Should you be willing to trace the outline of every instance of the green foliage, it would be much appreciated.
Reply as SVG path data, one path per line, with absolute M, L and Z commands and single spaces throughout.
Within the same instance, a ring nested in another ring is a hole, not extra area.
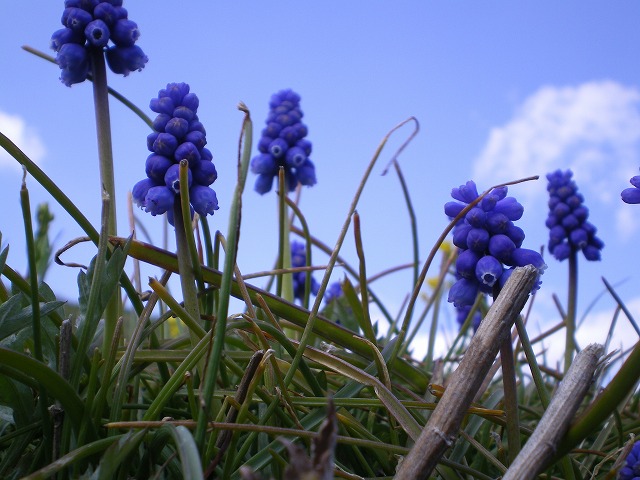
M 42 280 L 52 260 L 50 232 L 56 225 L 46 205 L 39 206 L 31 256 L 41 282 L 36 287 L 8 266 L 8 247 L 0 256 L 0 478 L 47 478 L 242 478 L 392 478 L 424 432 L 432 429 L 437 410 L 447 407 L 446 393 L 483 379 L 472 400 L 450 413 L 461 421 L 452 438 L 458 440 L 433 457 L 433 478 L 493 478 L 508 474 L 512 459 L 507 431 L 526 444 L 546 413 L 563 375 L 536 355 L 537 340 L 529 340 L 522 317 L 515 320 L 518 335 L 512 360 L 517 383 L 513 398 L 505 394 L 504 382 L 495 367 L 486 378 L 456 379 L 455 374 L 477 339 L 466 325 L 444 355 L 437 357 L 432 347 L 439 325 L 444 287 L 452 280 L 453 255 L 444 253 L 434 289 L 427 287 L 426 276 L 451 226 L 443 233 L 420 271 L 419 258 L 424 249 L 417 240 L 416 217 L 398 162 L 393 161 L 411 221 L 412 259 L 413 281 L 404 304 L 393 318 L 387 306 L 401 303 L 376 292 L 373 277 L 367 277 L 356 209 L 360 195 L 391 134 L 414 119 L 402 123 L 383 139 L 358 187 L 334 249 L 327 247 L 317 238 L 298 205 L 284 197 L 279 198 L 282 220 L 272 234 L 282 237 L 282 256 L 289 255 L 287 235 L 298 232 L 310 249 L 323 250 L 330 258 L 316 298 L 297 305 L 278 295 L 245 281 L 237 265 L 244 189 L 252 147 L 252 122 L 247 107 L 240 105 L 243 116 L 236 188 L 232 200 L 229 233 L 211 238 L 206 221 L 202 223 L 204 238 L 194 237 L 188 221 L 177 254 L 138 241 L 109 235 L 109 200 L 105 199 L 101 227 L 96 229 L 50 178 L 1 133 L 0 143 L 97 244 L 88 268 L 78 274 L 78 304 L 66 306 Z M 593 385 L 567 431 L 561 433 L 554 456 L 528 460 L 555 478 L 610 478 L 613 463 L 629 437 L 640 431 L 636 387 L 640 373 L 640 346 L 613 361 L 595 378 L 612 378 L 602 395 L 597 395 L 600 383 Z M 144 305 L 127 277 L 127 264 L 142 261 L 150 268 L 181 275 L 181 293 L 164 286 L 168 276 L 149 282 L 153 292 Z M 331 271 L 339 261 L 344 269 L 343 295 L 321 308 Z M 418 327 L 429 314 L 431 322 L 428 355 L 423 361 L 411 356 Z M 339 254 L 353 221 L 358 255 L 353 266 Z M 123 291 L 135 307 L 134 320 L 125 329 L 119 319 Z M 273 281 L 291 275 L 288 271 L 267 272 Z M 35 331 L 40 335 L 42 361 L 36 356 Z M 517 416 L 517 426 L 504 413 L 508 409 Z M 244 303 L 233 312 L 232 296 Z M 425 307 L 418 319 L 412 315 L 415 307 Z M 100 120 L 99 133 L 110 127 Z M 614 296 L 622 311 L 626 310 L 619 297 Z M 392 275 L 394 265 L 380 275 Z M 73 322 L 62 321 L 71 312 Z

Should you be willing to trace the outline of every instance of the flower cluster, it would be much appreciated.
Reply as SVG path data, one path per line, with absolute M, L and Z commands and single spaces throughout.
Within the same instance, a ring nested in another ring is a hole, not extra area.
M 621 193 L 622 200 L 626 203 L 631 204 L 640 204 L 640 175 L 631 178 L 630 182 L 634 187 L 624 189 Z
M 98 1 L 100 0 L 65 0 L 65 8 L 61 19 L 63 28 L 54 32 L 51 38 L 51 48 L 57 52 L 56 61 L 61 69 L 61 81 L 68 86 L 85 81 L 91 70 L 90 49 L 105 51 L 108 64 L 113 72 L 127 76 L 133 70 L 142 70 L 149 59 L 135 43 L 140 35 L 137 24 L 129 19 L 127 10 L 122 7 L 122 0 Z
M 295 268 L 303 267 L 307 266 L 306 257 L 306 249 L 304 244 L 293 240 L 291 243 L 291 265 Z M 293 280 L 294 298 L 300 300 L 304 299 L 307 271 L 299 271 L 294 273 L 293 274 Z M 311 292 L 315 295 L 318 293 L 319 286 L 316 280 L 312 276 L 311 281 Z
M 619 470 L 618 475 L 618 480 L 635 480 L 640 479 L 640 441 L 636 441 L 633 446 L 626 459 L 625 465 Z
M 139 182 L 133 187 L 132 194 L 134 201 L 154 216 L 168 212 L 170 221 L 173 204 L 180 191 L 179 169 L 181 160 L 188 161 L 188 185 L 190 201 L 194 211 L 203 216 L 214 213 L 219 207 L 215 191 L 209 187 L 217 179 L 217 172 L 212 160 L 212 153 L 206 147 L 206 132 L 196 113 L 199 103 L 198 96 L 189 92 L 190 86 L 185 83 L 169 83 L 166 88 L 160 91 L 158 97 L 151 100 L 149 108 L 158 114 L 153 123 L 154 132 L 147 137 L 147 147 L 151 152 L 146 161 L 146 170 L 147 178 Z
M 547 189 L 550 196 L 548 205 L 550 210 L 545 225 L 550 229 L 548 248 L 555 258 L 561 261 L 569 257 L 571 252 L 581 250 L 588 261 L 600 260 L 600 252 L 604 244 L 595 234 L 597 228 L 587 221 L 589 213 L 588 208 L 583 205 L 584 198 L 578 191 L 576 184 L 571 178 L 573 174 L 571 170 L 563 171 L 557 170 L 547 175 L 548 183 Z
M 532 250 L 521 248 L 525 235 L 522 229 L 512 223 L 521 218 L 524 208 L 512 197 L 507 197 L 507 187 L 495 189 L 487 195 L 460 220 L 453 230 L 453 243 L 460 249 L 456 264 L 456 271 L 458 279 L 450 289 L 448 300 L 458 307 L 473 305 L 478 292 L 493 293 L 495 288 L 503 286 L 515 267 L 531 264 L 542 273 L 546 266 L 540 254 Z M 458 202 L 448 202 L 443 209 L 449 217 L 455 217 L 469 204 L 479 197 L 474 181 L 468 181 L 465 185 L 452 189 L 451 195 Z M 538 281 L 535 288 L 539 286 Z
M 258 146 L 260 154 L 253 158 L 251 162 L 251 170 L 258 175 L 255 185 L 255 189 L 258 193 L 263 194 L 270 191 L 273 184 L 273 180 L 278 174 L 280 167 L 284 167 L 286 184 L 289 191 L 293 191 L 299 184 L 310 186 L 316 184 L 315 166 L 309 158 L 312 148 L 311 142 L 305 138 L 307 134 L 307 126 L 301 122 L 303 114 L 299 106 L 300 96 L 288 88 L 273 95 L 270 102 L 270 110 Z

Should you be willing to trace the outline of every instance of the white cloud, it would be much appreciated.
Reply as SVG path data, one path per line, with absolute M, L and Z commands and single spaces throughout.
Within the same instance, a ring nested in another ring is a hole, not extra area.
M 605 344 L 615 313 L 615 307 L 588 312 L 583 322 L 579 311 L 578 316 L 579 323 L 576 333 L 576 340 L 579 346 L 583 348 L 592 343 Z M 534 346 L 534 352 L 544 352 L 544 358 L 546 366 L 563 368 L 566 334 L 564 328 L 560 330 Z M 619 312 L 607 352 L 624 351 L 634 346 L 639 341 L 639 336 L 623 312 Z M 528 324 L 529 337 L 532 338 L 549 329 L 560 321 L 558 314 L 551 315 L 546 318 L 534 313 L 536 318 Z M 626 306 L 636 322 L 640 321 L 640 297 L 624 301 Z M 554 318 L 550 322 L 549 318 Z M 618 364 L 614 370 L 618 368 Z
M 45 155 L 45 148 L 41 140 L 35 131 L 30 127 L 26 123 L 22 117 L 15 115 L 11 115 L 0 111 L 0 131 L 22 150 L 34 163 L 39 163 Z M 0 148 L 0 168 L 7 167 L 16 169 L 17 171 L 21 169 L 20 164 L 2 148 Z
M 488 141 L 475 163 L 474 177 L 482 187 L 501 182 L 537 175 L 542 176 L 540 181 L 518 186 L 519 198 L 526 202 L 546 194 L 546 174 L 557 169 L 571 168 L 580 189 L 590 201 L 598 201 L 621 210 L 624 205 L 619 200 L 620 191 L 628 186 L 628 179 L 637 173 L 640 162 L 640 90 L 610 81 L 584 83 L 574 87 L 543 86 L 520 105 L 509 122 L 491 130 Z M 624 213 L 616 212 L 621 233 L 632 234 L 630 224 L 623 225 Z

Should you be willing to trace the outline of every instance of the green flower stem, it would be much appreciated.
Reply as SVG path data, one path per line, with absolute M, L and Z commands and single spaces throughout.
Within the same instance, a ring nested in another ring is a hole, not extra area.
M 277 270 L 287 269 L 291 268 L 291 251 L 289 235 L 290 225 L 290 221 L 287 212 L 287 203 L 285 199 L 288 191 L 283 167 L 281 167 L 279 173 L 278 209 L 279 225 L 279 252 L 277 266 Z M 279 273 L 277 277 L 277 295 L 290 302 L 294 301 L 293 281 L 291 273 Z
M 180 202 L 175 202 L 173 207 L 174 209 L 174 217 L 175 231 L 180 279 L 185 309 L 189 316 L 199 325 L 201 322 L 200 311 L 195 284 L 195 277 L 190 255 L 185 227 L 185 223 L 182 213 Z M 193 348 L 199 342 L 199 338 L 192 329 L 189 329 L 192 346 Z
M 569 286 L 568 295 L 567 312 L 565 320 L 566 336 L 564 371 L 566 373 L 570 367 L 576 347 L 575 341 L 576 319 L 577 304 L 578 276 L 577 251 L 572 248 L 569 258 Z
M 217 263 L 215 259 L 214 249 L 212 240 L 211 231 L 206 216 L 204 217 L 200 217 L 200 224 L 202 231 L 202 236 L 204 245 L 206 266 L 210 267 L 217 268 Z M 212 315 L 215 303 L 215 292 L 208 289 L 203 300 L 203 309 L 202 313 L 206 315 Z
M 26 169 L 24 173 L 20 195 L 27 249 L 27 253 L 29 268 L 29 276 L 31 291 L 32 319 L 32 324 L 34 348 L 34 353 L 36 360 L 43 362 L 42 342 L 40 308 L 38 281 L 38 275 L 36 265 L 35 241 L 34 241 L 29 194 L 26 184 Z M 49 403 L 47 391 L 43 385 L 39 384 L 39 403 L 43 429 L 45 458 L 49 459 L 52 452 L 52 443 L 50 415 L 48 409 Z
M 224 261 L 224 269 L 221 279 L 217 315 L 213 343 L 206 368 L 206 372 L 201 393 L 201 403 L 203 410 L 199 413 L 195 437 L 196 443 L 200 452 L 204 452 L 205 446 L 205 437 L 217 378 L 224 345 L 230 296 L 238 246 L 241 217 L 242 196 L 244 189 L 251 156 L 252 140 L 252 124 L 248 108 L 242 102 L 238 107 L 244 114 L 238 149 L 238 159 L 237 166 L 238 178 L 229 214 L 229 224 L 227 240 L 227 248 Z
M 107 226 L 107 235 L 113 236 L 117 235 L 116 206 L 115 186 L 111 134 L 108 92 L 104 54 L 101 49 L 90 49 L 90 55 L 93 79 L 93 89 L 100 172 L 101 190 L 105 190 L 111 201 Z M 108 352 L 115 331 L 116 323 L 121 314 L 121 308 L 118 290 L 112 297 L 106 307 L 103 341 L 103 351 Z

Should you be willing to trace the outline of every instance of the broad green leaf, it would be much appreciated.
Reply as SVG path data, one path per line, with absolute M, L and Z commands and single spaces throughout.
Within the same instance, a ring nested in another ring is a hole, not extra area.
M 41 384 L 46 389 L 49 396 L 59 401 L 77 433 L 84 413 L 84 404 L 66 380 L 65 380 L 56 372 L 42 363 L 27 355 L 2 347 L 0 347 L 0 368 L 4 366 L 11 368 L 3 370 L 6 375 L 13 377 L 20 381 L 23 376 L 32 378 Z

